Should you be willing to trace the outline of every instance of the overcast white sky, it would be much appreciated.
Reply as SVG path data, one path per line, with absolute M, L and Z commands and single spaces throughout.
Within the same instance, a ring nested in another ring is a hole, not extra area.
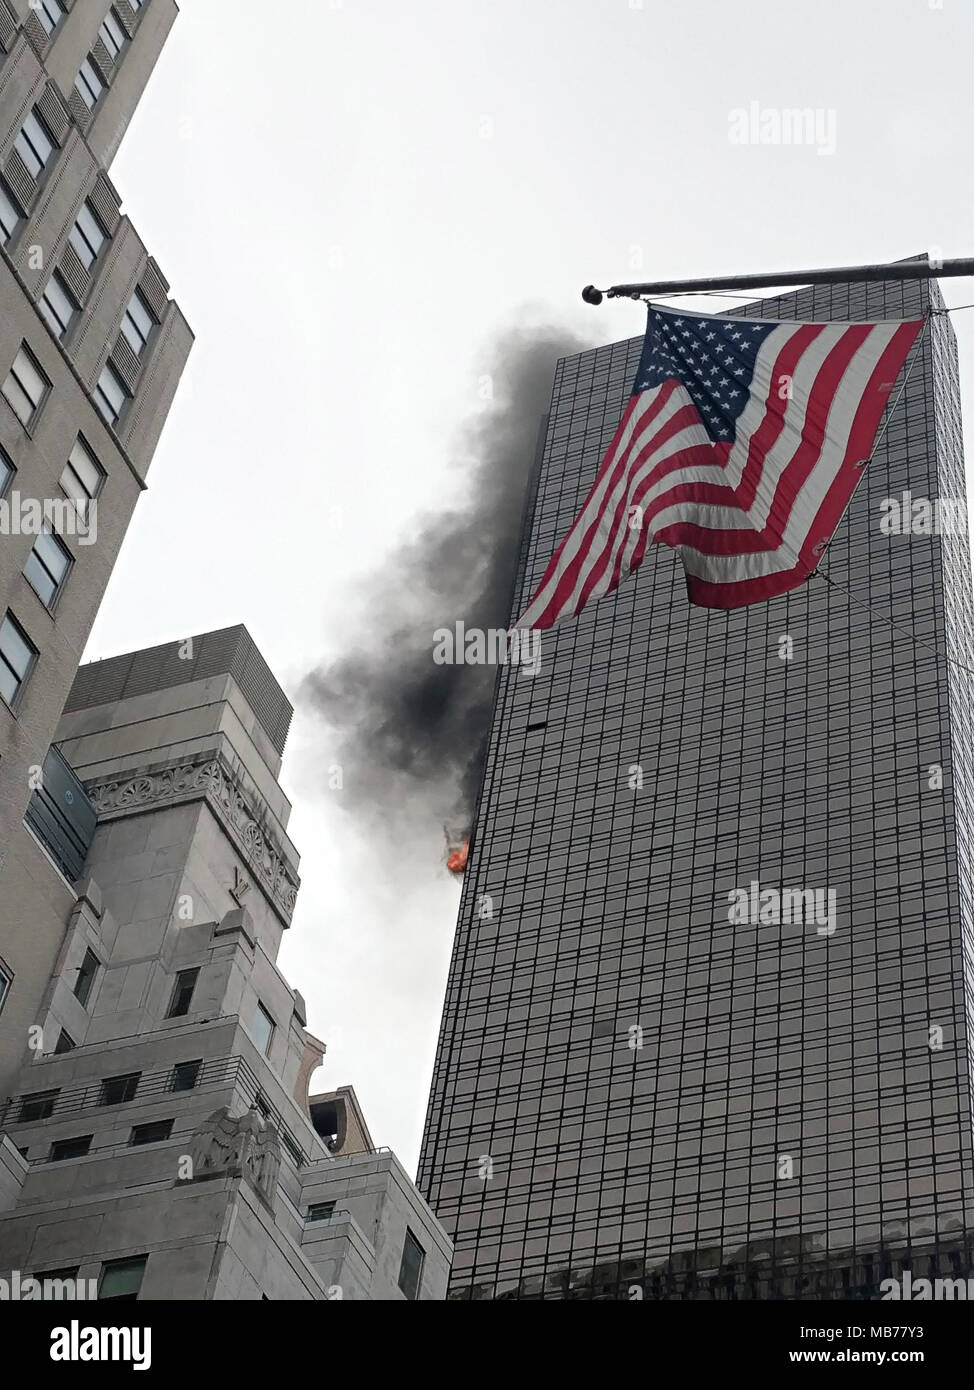
M 602 343 L 642 332 L 644 314 L 632 303 L 582 305 L 583 284 L 887 261 L 938 246 L 946 256 L 974 255 L 971 63 L 974 29 L 970 0 L 683 0 L 287 0 L 187 0 L 112 173 L 127 211 L 162 267 L 197 336 L 196 347 L 88 649 L 89 660 L 244 621 L 290 696 L 306 667 L 350 648 L 363 633 L 356 592 L 418 515 L 459 495 L 458 427 L 482 406 L 477 389 L 493 334 L 521 317 L 563 323 Z M 308 1026 L 330 1045 L 317 1088 L 354 1084 L 376 1140 L 415 1167 L 459 893 L 440 865 L 442 833 L 434 824 L 410 882 L 383 881 L 382 852 L 318 782 L 320 731 L 297 718 L 281 777 L 295 807 L 290 829 L 303 858 L 303 890 L 280 963 L 309 1004 Z M 835 123 L 835 150 L 731 143 L 731 113 L 757 102 L 764 108 L 814 107 Z M 954 316 L 967 382 L 974 353 L 974 309 Z M 974 302 L 974 280 L 944 281 L 948 304 Z M 969 458 L 974 401 L 968 384 L 964 394 Z

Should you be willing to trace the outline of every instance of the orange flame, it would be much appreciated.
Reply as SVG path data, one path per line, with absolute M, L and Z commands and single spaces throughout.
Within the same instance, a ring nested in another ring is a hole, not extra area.
M 469 840 L 465 840 L 462 845 L 450 852 L 447 859 L 447 868 L 451 872 L 460 876 L 465 872 L 469 850 Z

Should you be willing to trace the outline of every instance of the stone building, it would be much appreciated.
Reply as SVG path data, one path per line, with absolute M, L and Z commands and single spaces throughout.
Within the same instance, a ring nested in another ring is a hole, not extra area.
M 326 1046 L 307 1030 L 305 1004 L 275 964 L 299 892 L 298 856 L 286 833 L 290 807 L 277 779 L 292 710 L 244 627 L 239 627 L 81 667 L 56 736 L 58 776 L 33 793 L 26 827 L 64 908 L 58 953 L 0 1121 L 0 1271 L 93 1281 L 105 1296 L 181 1299 L 443 1299 L 453 1247 L 395 1156 L 374 1146 L 351 1088 L 308 1096 Z M 30 925 L 13 905 L 21 931 Z
M 77 669 L 190 351 L 192 336 L 160 270 L 123 212 L 108 170 L 178 12 L 174 0 L 0 0 L 0 1275 L 58 1273 L 107 1298 L 441 1298 L 452 1247 L 393 1154 L 375 1148 L 351 1088 L 307 1097 L 325 1048 L 305 1027 L 305 1007 L 275 965 L 298 889 L 297 856 L 286 835 L 289 805 L 276 779 L 292 710 L 242 627 Z
M 41 0 L 0 0 L 0 1014 L 0 1094 L 8 1090 L 60 948 L 71 896 L 51 875 L 23 821 L 63 707 L 148 470 L 189 352 L 192 336 L 160 270 L 126 216 L 108 170 L 177 13 L 174 0 Z M 10 908 L 31 903 L 29 933 Z

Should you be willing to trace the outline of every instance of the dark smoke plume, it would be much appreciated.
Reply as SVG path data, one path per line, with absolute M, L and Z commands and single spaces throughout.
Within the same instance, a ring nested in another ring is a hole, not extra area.
M 355 812 L 470 824 L 482 771 L 496 672 L 494 665 L 435 665 L 432 656 L 435 630 L 463 621 L 467 628 L 507 628 L 526 491 L 535 458 L 541 422 L 548 407 L 556 359 L 591 346 L 560 327 L 506 331 L 492 347 L 492 402 L 463 429 L 463 453 L 470 458 L 468 501 L 463 507 L 420 518 L 416 536 L 385 562 L 368 587 L 366 611 L 380 615 L 364 647 L 308 675 L 300 694 L 337 736 L 337 760 L 343 767 L 345 804 Z

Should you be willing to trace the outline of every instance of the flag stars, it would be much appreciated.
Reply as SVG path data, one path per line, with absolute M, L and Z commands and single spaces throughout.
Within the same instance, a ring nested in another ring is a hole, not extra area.
M 749 389 L 759 347 L 775 325 L 698 317 L 675 317 L 664 311 L 652 310 L 651 315 L 655 336 L 647 348 L 639 390 L 660 386 L 668 379 L 680 383 L 699 413 L 700 421 L 712 441 L 733 439 L 736 431 L 735 423 L 749 398 Z

